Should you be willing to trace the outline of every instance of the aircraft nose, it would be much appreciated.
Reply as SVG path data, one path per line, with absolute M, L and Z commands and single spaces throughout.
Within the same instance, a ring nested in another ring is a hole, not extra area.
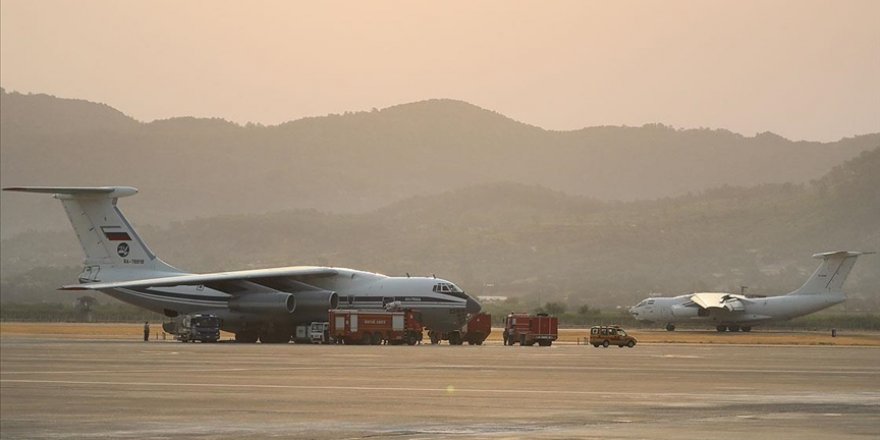
M 480 303 L 472 297 L 468 295 L 466 303 L 466 309 L 467 313 L 471 314 L 475 314 L 480 312 L 482 308 Z
M 639 313 L 636 307 L 632 307 L 630 308 L 629 309 L 629 313 L 635 317 L 638 317 Z

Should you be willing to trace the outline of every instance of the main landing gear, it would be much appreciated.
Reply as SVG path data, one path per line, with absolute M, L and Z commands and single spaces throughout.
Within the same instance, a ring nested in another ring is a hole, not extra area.
M 724 331 L 735 332 L 741 331 L 744 332 L 749 332 L 752 330 L 751 326 L 740 326 L 734 325 L 728 326 L 722 325 L 718 325 L 715 329 L 719 332 L 726 332 Z
M 667 323 L 665 327 L 666 331 L 674 331 L 675 329 L 675 325 L 671 324 L 672 323 Z

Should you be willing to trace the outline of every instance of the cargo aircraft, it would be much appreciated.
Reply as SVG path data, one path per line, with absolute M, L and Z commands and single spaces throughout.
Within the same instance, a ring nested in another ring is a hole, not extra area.
M 739 294 L 711 292 L 687 294 L 674 297 L 653 297 L 644 299 L 628 311 L 638 320 L 642 321 L 666 323 L 666 330 L 673 331 L 676 323 L 691 322 L 706 322 L 716 324 L 716 331 L 747 332 L 755 325 L 791 319 L 809 314 L 843 302 L 846 298 L 842 290 L 843 284 L 859 256 L 875 252 L 836 251 L 814 254 L 813 257 L 822 259 L 820 265 L 803 286 L 785 295 L 761 297 L 749 297 Z
M 86 256 L 78 284 L 62 286 L 60 290 L 89 290 L 100 291 L 125 302 L 172 317 L 189 314 L 212 314 L 222 319 L 222 329 L 234 333 L 237 342 L 283 343 L 289 341 L 297 326 L 328 319 L 328 308 L 380 309 L 391 305 L 420 312 L 424 326 L 434 331 L 451 332 L 459 330 L 467 321 L 467 315 L 480 312 L 480 304 L 452 282 L 432 277 L 391 277 L 375 273 L 335 267 L 300 266 L 200 274 L 186 273 L 162 261 L 150 250 L 117 206 L 117 199 L 138 193 L 137 188 L 121 186 L 91 187 L 5 187 L 6 191 L 51 194 L 62 203 Z

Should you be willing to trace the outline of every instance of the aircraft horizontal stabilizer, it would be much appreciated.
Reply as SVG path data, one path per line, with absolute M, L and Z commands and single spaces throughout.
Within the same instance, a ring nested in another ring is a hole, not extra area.
M 3 188 L 4 191 L 25 192 L 34 193 L 53 194 L 57 196 L 84 197 L 90 197 L 101 196 L 109 198 L 116 198 L 129 196 L 137 194 L 138 190 L 134 187 L 122 186 L 82 187 L 62 187 L 40 186 L 21 186 L 17 187 L 11 187 Z
M 848 251 L 832 251 L 828 252 L 817 253 L 812 255 L 813 258 L 820 258 L 827 259 L 834 256 L 841 256 L 850 257 L 854 256 L 875 254 L 877 252 L 869 251 L 871 252 Z

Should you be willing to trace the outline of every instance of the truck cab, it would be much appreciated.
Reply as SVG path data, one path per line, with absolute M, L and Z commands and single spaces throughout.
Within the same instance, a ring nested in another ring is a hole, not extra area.
M 616 325 L 611 325 L 607 326 L 594 326 L 590 328 L 589 343 L 595 347 L 602 346 L 606 348 L 611 345 L 616 345 L 621 348 L 625 346 L 632 348 L 636 345 L 637 341 L 635 337 L 628 335 L 624 329 Z
M 221 324 L 220 320 L 217 316 L 210 314 L 188 314 L 176 318 L 172 321 L 163 324 L 163 330 L 174 335 L 176 339 L 185 342 L 217 342 L 220 338 L 220 328 Z

